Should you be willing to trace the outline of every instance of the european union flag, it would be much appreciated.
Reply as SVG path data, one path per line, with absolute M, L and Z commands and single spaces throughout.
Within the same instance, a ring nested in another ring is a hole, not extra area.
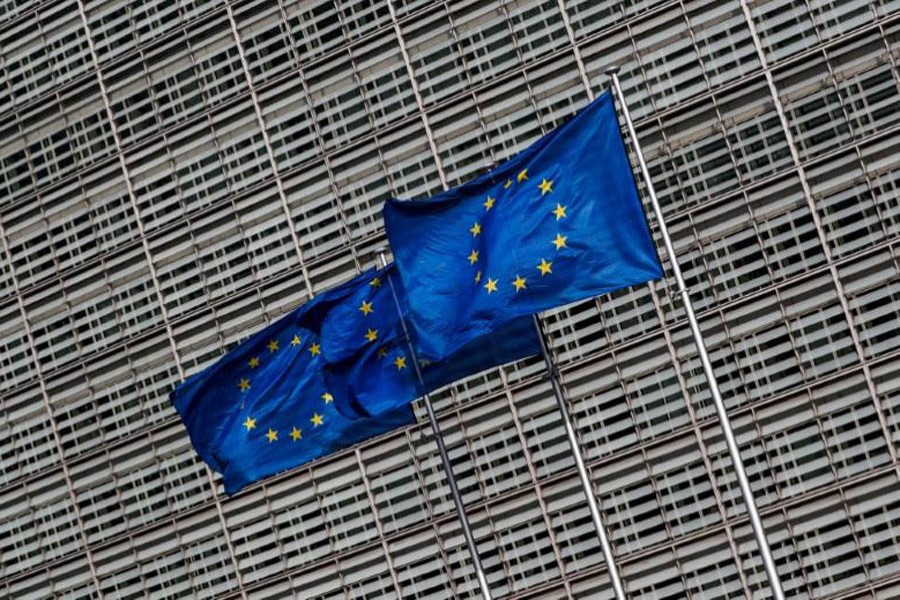
M 405 296 L 392 264 L 384 269 L 367 272 L 336 288 L 327 291 L 246 340 L 213 365 L 187 380 L 171 394 L 199 456 L 224 477 L 226 492 L 230 494 L 255 481 L 415 421 L 410 404 L 420 394 L 467 375 L 538 352 L 537 338 L 522 320 L 483 340 L 466 357 L 419 365 L 425 384 L 419 384 L 397 306 L 408 312 Z
M 410 306 L 409 318 L 424 357 L 437 361 L 517 317 L 659 278 L 663 274 L 643 211 L 619 129 L 612 97 L 608 91 L 563 125 L 510 160 L 470 182 L 419 202 L 390 199 L 383 210 L 386 228 Z

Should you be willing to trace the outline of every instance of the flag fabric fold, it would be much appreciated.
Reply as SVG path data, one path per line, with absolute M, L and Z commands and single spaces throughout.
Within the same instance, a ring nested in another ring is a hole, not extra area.
M 419 365 L 426 385 L 419 385 L 396 303 L 407 313 L 408 306 L 393 264 L 383 269 L 369 271 L 342 285 L 321 294 L 238 345 L 217 362 L 187 380 L 172 392 L 171 398 L 200 457 L 223 476 L 226 492 L 230 494 L 255 481 L 416 421 L 410 403 L 422 393 L 496 365 L 539 352 L 537 337 L 520 322 L 505 329 L 502 343 L 496 335 L 476 342 L 462 357 Z
M 465 184 L 424 200 L 389 199 L 384 208 L 385 226 L 410 307 L 408 318 L 424 358 L 439 360 L 521 316 L 659 278 L 662 271 L 639 198 L 619 128 L 611 93 L 606 92 L 567 122 L 503 164 Z

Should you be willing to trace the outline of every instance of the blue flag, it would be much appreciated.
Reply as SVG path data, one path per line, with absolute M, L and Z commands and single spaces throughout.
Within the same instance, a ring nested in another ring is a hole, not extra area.
M 497 168 L 459 187 L 420 201 L 388 200 L 383 212 L 386 228 L 410 306 L 409 318 L 423 356 L 436 361 L 518 317 L 662 277 L 662 270 L 644 215 L 618 125 L 612 97 L 608 91 L 563 125 Z
M 420 386 L 396 303 L 407 313 L 406 297 L 392 264 L 385 269 L 367 272 L 336 288 L 327 291 L 246 340 L 213 365 L 186 380 L 170 395 L 200 457 L 224 477 L 226 492 L 230 494 L 255 481 L 415 421 L 410 404 L 418 395 L 469 374 L 539 352 L 537 337 L 524 318 L 514 322 L 500 332 L 467 349 L 466 355 L 430 364 L 424 360 L 418 365 L 425 383 Z

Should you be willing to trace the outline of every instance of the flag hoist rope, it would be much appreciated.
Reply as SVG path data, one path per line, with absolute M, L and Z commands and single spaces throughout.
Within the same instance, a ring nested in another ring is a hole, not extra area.
M 684 279 L 663 216 L 652 182 L 620 84 L 618 74 L 618 67 L 610 67 L 605 71 L 612 81 L 612 85 L 620 105 L 647 190 L 677 286 L 677 291 L 681 298 L 693 338 L 695 342 L 729 452 L 768 578 L 769 584 L 775 600 L 784 600 L 784 592 L 756 505 L 731 424 L 715 376 Z
M 423 398 L 428 418 L 450 489 L 451 495 L 455 505 L 466 543 L 484 600 L 492 600 L 486 576 L 481 563 L 475 541 L 453 471 L 452 466 L 434 409 L 430 397 L 427 393 L 423 393 Z M 409 348 L 410 356 L 419 384 L 424 392 L 425 386 L 416 354 L 407 327 L 392 280 L 388 276 L 388 281 L 400 319 L 401 326 Z M 376 253 L 382 267 L 387 267 L 386 248 L 377 248 Z

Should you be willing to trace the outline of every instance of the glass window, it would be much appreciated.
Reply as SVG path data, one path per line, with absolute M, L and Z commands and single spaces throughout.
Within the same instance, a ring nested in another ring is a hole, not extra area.
M 272 165 L 254 108 L 249 101 L 245 101 L 212 116 L 211 120 L 220 162 L 227 178 L 228 192 L 238 193 L 272 177 Z
M 505 5 L 504 9 L 507 13 L 510 26 L 517 47 L 521 55 L 520 62 L 527 64 L 568 44 L 568 38 L 560 12 L 558 3 L 552 0 L 513 0 Z
M 204 97 L 206 107 L 211 108 L 238 94 L 246 93 L 248 83 L 230 25 L 227 20 L 218 19 L 192 27 L 186 31 L 194 65 L 194 70 Z
M 306 70 L 305 74 L 309 87 L 309 93 L 318 123 L 318 134 L 324 147 L 330 150 L 344 145 L 353 140 L 366 136 L 373 128 L 362 91 L 356 77 L 349 53 L 341 52 L 331 55 Z
M 898 493 L 900 489 L 896 476 L 891 473 L 847 487 L 844 491 L 851 524 L 867 571 L 871 580 L 897 575 L 900 570 L 900 558 L 893 550 L 900 541 L 900 505 Z M 887 594 L 877 596 L 886 599 L 891 594 L 889 590 Z
M 294 227 L 299 236 L 304 259 L 314 259 L 344 245 L 348 241 L 342 214 L 335 199 L 328 169 L 324 163 L 310 165 L 301 172 L 285 178 L 284 188 Z
M 96 595 L 97 591 L 93 583 L 89 566 L 86 556 L 81 556 L 52 566 L 48 568 L 35 570 L 25 577 L 12 581 L 7 580 L 5 595 L 11 598 L 46 598 L 55 595 L 62 598 L 82 598 Z M 0 587 L 1 594 L 4 588 Z
M 250 74 L 255 85 L 276 77 L 292 68 L 296 63 L 289 41 L 287 29 L 281 16 L 281 8 L 268 2 L 256 0 L 239 5 L 233 10 L 240 42 L 243 47 Z
M 835 84 L 840 94 L 854 137 L 868 136 L 877 131 L 882 131 L 900 121 L 900 99 L 898 95 L 898 77 L 892 67 L 889 52 L 879 31 L 875 30 L 867 35 L 826 51 L 830 66 L 834 73 Z M 868 7 L 860 6 L 854 9 L 869 15 Z
M 610 66 L 620 66 L 619 77 L 624 96 L 628 99 L 629 107 L 633 119 L 638 122 L 647 117 L 653 110 L 649 83 L 645 79 L 632 41 L 626 29 L 614 31 L 581 44 L 580 49 L 587 74 L 594 90 L 606 89 L 609 85 L 609 79 L 603 71 Z M 644 142 L 644 133 L 640 132 L 644 152 L 649 162 L 648 150 Z
M 822 596 L 848 590 L 863 583 L 866 579 L 861 555 L 854 538 L 851 521 L 845 504 L 838 494 L 828 494 L 786 510 L 787 519 L 790 524 L 809 592 L 814 596 Z
M 791 167 L 793 162 L 781 122 L 775 110 L 767 83 L 762 77 L 743 82 L 736 90 L 722 93 L 717 99 L 722 126 L 726 133 L 726 138 L 730 151 L 737 166 L 738 175 L 744 184 L 755 182 Z
M 345 39 L 337 6 L 330 0 L 288 0 L 283 3 L 288 26 L 292 40 L 292 45 L 304 64 L 314 57 L 321 55 L 344 43 Z
M 442 550 L 438 543 L 433 530 L 429 529 L 393 539 L 388 543 L 389 551 L 401 590 L 403 598 L 409 598 L 435 600 L 453 596 L 454 592 L 449 585 L 449 576 Z
M 768 63 L 776 62 L 803 51 L 817 42 L 817 38 L 808 5 L 804 0 L 756 0 L 750 6 L 751 13 L 765 53 Z
M 261 490 L 255 490 L 250 494 L 246 494 L 237 497 L 223 509 L 230 540 L 234 547 L 235 555 L 244 585 L 254 583 L 262 579 L 283 574 L 284 564 L 280 554 L 280 547 L 277 530 L 267 509 Z
M 135 56 L 130 60 L 123 61 L 113 66 L 106 72 L 104 80 L 120 143 L 124 146 L 128 146 L 138 139 L 157 131 L 160 124 L 160 118 L 154 104 L 146 73 L 139 57 Z
M 862 145 L 859 150 L 864 172 L 869 182 L 871 191 L 877 208 L 888 236 L 894 237 L 900 234 L 900 141 L 894 140 L 892 136 L 887 136 Z
M 0 199 L 0 207 L 4 207 L 16 199 L 31 193 L 33 189 L 33 176 L 28 153 L 24 136 L 21 132 L 19 120 L 17 115 L 11 115 L 0 122 L 0 137 L 3 141 L 0 147 L 0 191 L 2 195 Z
M 466 425 L 464 429 L 465 447 L 473 464 L 475 478 L 480 491 L 476 497 L 492 497 L 528 485 L 531 481 L 525 454 L 513 420 L 508 401 L 504 395 L 488 401 L 483 401 L 462 411 L 461 419 Z
M 524 76 L 515 76 L 476 94 L 476 102 L 484 128 L 484 134 L 490 149 L 490 156 L 499 163 L 505 160 L 533 143 L 547 131 L 535 113 L 530 87 Z M 487 165 L 476 165 L 469 172 L 470 177 L 483 171 Z
M 11 483 L 22 477 L 43 471 L 55 465 L 60 460 L 54 439 L 52 428 L 48 426 L 47 415 L 41 391 L 37 386 L 33 385 L 5 392 L 3 411 L 4 415 L 3 436 L 0 440 L 0 452 L 7 466 L 2 474 L 3 484 Z
M 683 33 L 688 27 L 681 9 L 673 9 L 666 11 L 662 11 L 652 17 L 638 21 L 631 28 L 639 59 L 642 65 L 643 75 L 649 88 L 656 108 L 662 110 L 706 90 L 708 86 L 696 48 L 690 37 Z
M 751 190 L 748 194 L 747 199 L 758 222 L 758 232 L 775 282 L 810 271 L 825 262 L 825 254 L 801 187 L 795 176 L 789 178 L 777 180 L 762 187 Z
M 561 125 L 580 109 L 587 105 L 587 95 L 577 67 L 568 57 L 564 56 L 556 60 L 548 61 L 527 70 L 526 77 L 531 88 L 534 103 L 545 131 L 549 131 Z
M 731 550 L 729 541 L 724 534 L 718 534 L 676 546 L 675 551 L 678 566 L 686 583 L 686 593 L 695 598 L 744 598 L 748 595 L 741 581 L 740 568 Z
M 810 0 L 810 11 L 821 41 L 825 41 L 857 28 L 871 21 L 873 16 L 870 6 L 860 4 L 847 0 Z
M 700 60 L 711 87 L 717 87 L 753 72 L 761 66 L 741 6 L 725 3 L 713 3 L 695 0 L 685 4 L 685 10 L 698 51 Z
M 0 517 L 0 546 L 4 553 L 4 576 L 6 577 L 39 567 L 42 563 L 51 562 L 73 553 L 81 548 L 81 541 L 78 521 L 66 484 L 61 484 L 62 472 L 50 472 L 43 476 L 31 479 L 26 483 L 4 489 L 4 513 Z
M 665 541 L 670 537 L 660 499 L 655 489 L 655 480 L 650 470 L 652 466 L 637 451 L 595 469 L 592 475 L 595 487 L 600 492 L 598 498 L 603 509 L 607 531 L 617 555 L 626 555 Z M 688 443 L 686 438 L 682 438 L 682 443 Z
M 900 317 L 897 301 L 900 296 L 900 278 L 895 257 L 886 252 L 879 252 L 877 257 L 864 258 L 842 266 L 838 271 L 842 282 L 846 281 L 846 293 L 850 309 L 866 357 L 879 356 L 896 348 L 900 342 L 897 328 Z
M 582 38 L 598 31 L 602 31 L 623 20 L 623 8 L 624 2 L 608 3 L 597 3 L 590 0 L 566 0 L 564 5 L 569 17 L 576 39 Z
M 273 184 L 261 189 L 234 199 L 234 207 L 238 220 L 238 228 L 245 240 L 246 252 L 253 271 L 253 277 L 258 280 L 274 276 L 285 270 L 294 268 L 298 264 L 299 260 L 290 230 L 290 226 L 285 217 L 284 210 L 278 191 Z
M 540 506 L 533 492 L 488 506 L 487 511 L 497 548 L 509 588 L 514 593 L 557 578 L 561 575 L 555 555 L 555 548 Z
M 451 9 L 451 17 L 468 76 L 474 85 L 496 78 L 500 75 L 507 72 L 520 61 L 510 26 L 506 18 L 506 12 L 488 0 L 467 0 L 454 3 Z
M 323 520 L 324 527 L 328 534 L 332 552 L 340 552 L 377 539 L 378 535 L 371 506 L 361 480 L 361 474 L 354 455 L 350 454 L 317 466 L 313 470 L 319 504 Z
M 259 93 L 258 100 L 276 164 L 276 170 L 281 173 L 300 165 L 306 164 L 319 153 L 320 140 L 315 128 L 307 94 L 301 82 L 294 78 L 289 78 L 284 81 L 268 87 Z
M 801 159 L 805 161 L 820 155 L 845 143 L 851 131 L 840 96 L 836 89 L 824 56 L 816 52 L 774 73 L 775 84 L 795 143 Z
M 158 127 L 167 127 L 185 120 L 203 110 L 204 100 L 200 72 L 195 64 L 195 58 L 191 53 L 191 46 L 183 35 L 178 35 L 147 50 L 143 64 L 147 79 L 147 83 L 157 111 Z
M 382 231 L 381 211 L 385 198 L 391 193 L 390 184 L 384 164 L 383 152 L 376 145 L 379 140 L 372 140 L 356 145 L 335 156 L 330 164 L 335 189 L 338 194 L 338 204 L 344 226 L 349 232 L 351 239 L 359 239 Z M 417 125 L 407 130 L 406 142 L 424 150 L 421 138 L 416 138 L 414 134 L 422 132 Z M 427 162 L 430 152 L 426 152 L 421 158 Z
M 113 0 L 96 0 L 84 3 L 90 33 L 100 63 L 104 63 L 120 53 L 132 51 L 137 45 L 133 29 L 130 27 L 128 7 Z
M 392 31 L 369 39 L 350 48 L 354 70 L 358 80 L 357 85 L 363 94 L 367 111 L 374 128 L 380 129 L 391 123 L 410 115 L 417 110 L 416 100 L 412 92 L 408 71 L 401 53 L 398 39 Z
M 11 389 L 16 386 L 24 384 L 33 378 L 36 371 L 29 345 L 29 341 L 19 306 L 15 300 L 0 306 L 0 368 L 0 382 L 4 390 Z
M 444 10 L 438 9 L 416 19 L 407 21 L 403 25 L 402 34 L 424 106 L 428 106 L 460 93 L 468 82 L 465 66 L 461 56 L 460 48 L 456 41 L 452 22 Z
M 368 445 L 361 450 L 366 475 L 384 535 L 389 535 L 400 530 L 407 529 L 417 524 L 423 511 L 428 509 L 419 484 L 419 474 L 411 458 L 408 440 L 404 434 L 398 434 L 372 445 Z

